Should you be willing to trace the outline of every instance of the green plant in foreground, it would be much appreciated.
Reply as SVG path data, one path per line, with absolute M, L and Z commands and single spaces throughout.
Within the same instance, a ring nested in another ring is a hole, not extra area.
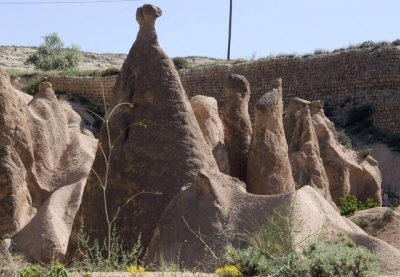
M 79 270 L 88 271 L 102 271 L 106 272 L 117 271 L 124 271 L 129 267 L 138 267 L 142 265 L 141 258 L 146 254 L 141 244 L 141 237 L 139 236 L 138 240 L 130 250 L 124 250 L 122 241 L 114 228 L 110 240 L 110 244 L 109 244 L 106 238 L 101 245 L 96 239 L 92 244 L 89 238 L 81 230 L 78 235 L 78 252 L 80 259 L 74 263 L 74 267 Z M 110 249 L 107 248 L 110 245 Z
M 262 253 L 258 250 L 250 247 L 244 250 L 240 250 L 232 248 L 226 251 L 233 251 L 234 254 L 228 253 L 231 258 L 227 260 L 228 265 L 236 266 L 242 275 L 246 277 L 255 276 L 306 277 L 319 277 L 344 276 L 348 277 L 352 276 L 356 277 L 363 276 L 374 276 L 378 270 L 378 266 L 376 256 L 371 252 L 365 248 L 357 246 L 352 242 L 347 240 L 336 242 L 329 242 L 317 241 L 307 245 L 298 253 L 288 253 L 286 257 L 282 256 L 279 260 Z M 290 259 L 292 263 L 288 263 L 284 267 L 282 262 Z
M 226 249 L 226 256 L 225 260 L 230 266 L 234 266 L 236 269 L 240 271 L 241 275 L 246 276 L 259 276 L 268 271 L 270 264 L 267 258 L 264 254 L 257 250 L 251 247 L 243 250 L 236 249 L 229 245 Z
M 227 265 L 235 266 L 244 277 L 257 276 L 304 277 L 357 276 L 374 276 L 377 269 L 376 257 L 368 250 L 362 247 L 358 247 L 352 242 L 347 239 L 342 240 L 338 242 L 331 242 L 317 241 L 305 244 L 305 241 L 311 238 L 311 235 L 302 241 L 295 244 L 292 237 L 293 227 L 293 213 L 294 203 L 289 207 L 278 207 L 268 216 L 265 224 L 255 231 L 247 234 L 245 238 L 248 244 L 247 248 L 241 249 L 228 246 L 225 253 L 225 261 Z M 367 201 L 363 206 L 368 206 L 372 205 L 372 201 Z M 304 244 L 301 249 L 296 251 L 301 244 Z
M 318 242 L 312 243 L 303 250 L 304 260 L 301 261 L 301 276 L 323 277 L 338 276 L 350 276 L 359 277 L 375 276 L 378 270 L 378 266 L 376 256 L 366 248 L 357 246 L 352 242 L 348 240 L 344 240 L 336 243 Z
M 363 210 L 376 207 L 378 206 L 376 202 L 375 202 L 370 198 L 368 198 L 365 202 L 359 201 L 357 197 L 353 195 L 346 195 L 346 196 L 339 198 L 339 208 L 341 215 L 347 215 L 355 212 L 356 211 Z
M 57 264 L 53 266 L 52 266 L 49 271 L 47 275 L 49 277 L 68 277 L 68 272 L 65 267 L 61 264 Z
M 41 269 L 38 267 L 34 265 L 31 265 L 25 268 L 20 271 L 19 270 L 18 276 L 21 277 L 45 277 L 45 276 Z

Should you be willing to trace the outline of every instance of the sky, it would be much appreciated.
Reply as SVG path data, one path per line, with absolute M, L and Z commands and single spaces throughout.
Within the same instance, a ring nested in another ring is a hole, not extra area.
M 204 56 L 225 59 L 227 51 L 229 7 L 229 0 L 156 0 L 119 2 L 72 4 L 32 4 L 28 5 L 16 4 L 22 2 L 57 2 L 48 0 L 0 0 L 0 45 L 37 46 L 43 42 L 43 35 L 57 32 L 66 45 L 77 44 L 85 51 L 100 53 L 127 53 L 135 39 L 138 29 L 135 17 L 137 7 L 150 3 L 159 6 L 163 12 L 156 25 L 160 44 L 169 56 Z M 231 59 L 246 59 L 293 53 L 300 54 L 312 53 L 317 49 L 332 50 L 369 40 L 376 41 L 392 41 L 400 38 L 400 0 L 237 0 L 233 0 Z M 16 3 L 11 5 L 3 3 Z

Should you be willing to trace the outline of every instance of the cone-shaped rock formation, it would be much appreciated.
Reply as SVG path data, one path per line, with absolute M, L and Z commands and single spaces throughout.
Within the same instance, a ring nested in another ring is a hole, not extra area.
M 289 150 L 289 156 L 292 167 L 293 176 L 297 186 L 301 187 L 305 185 L 310 185 L 316 189 L 329 201 L 331 201 L 331 197 L 329 187 L 329 182 L 320 153 L 318 140 L 312 121 L 310 113 L 310 102 L 308 101 L 297 98 L 292 98 L 284 117 L 284 124 Z
M 99 150 L 96 157 L 93 168 L 94 173 L 90 175 L 85 189 L 81 207 L 76 218 L 69 247 L 70 256 L 74 255 L 76 239 L 76 235 L 82 223 L 84 224 L 84 232 L 94 239 L 102 240 L 106 238 L 107 230 L 102 184 L 107 186 L 106 190 L 107 210 L 110 219 L 119 211 L 116 223 L 116 227 L 126 247 L 131 248 L 141 232 L 144 247 L 148 244 L 164 209 L 183 186 L 194 181 L 199 171 L 204 168 L 208 168 L 219 171 L 217 165 L 200 129 L 177 72 L 172 61 L 159 46 L 155 29 L 155 19 L 161 15 L 161 9 L 151 5 L 145 5 L 137 10 L 136 18 L 140 26 L 137 38 L 123 66 L 121 74 L 114 90 L 113 100 L 106 116 L 112 115 L 107 124 L 103 124 L 99 143 L 103 150 Z M 102 153 L 104 150 L 108 158 L 111 144 L 113 150 L 107 163 Z M 133 196 L 144 191 L 151 193 L 132 198 Z M 151 194 L 158 192 L 162 195 Z M 104 183 L 107 177 L 108 183 Z
M 288 156 L 288 149 L 283 127 L 282 116 L 283 112 L 282 91 L 282 80 L 278 79 L 273 82 L 271 91 L 263 95 L 258 101 L 255 106 L 255 124 L 252 136 L 248 158 L 247 175 L 247 191 L 256 194 L 270 195 L 293 192 L 295 189 L 291 168 Z
M 224 126 L 225 142 L 228 154 L 229 163 L 231 176 L 235 177 L 245 182 L 247 173 L 247 162 L 248 154 L 251 138 L 252 130 L 250 118 L 248 110 L 248 105 L 250 97 L 250 85 L 243 75 L 231 74 L 227 79 L 224 91 L 224 102 L 221 117 Z
M 211 149 L 220 171 L 224 173 L 229 175 L 229 164 L 224 138 L 224 128 L 218 112 L 218 106 L 217 102 L 215 98 L 201 95 L 198 95 L 191 98 L 190 102 L 200 127 L 205 138 L 207 143 Z

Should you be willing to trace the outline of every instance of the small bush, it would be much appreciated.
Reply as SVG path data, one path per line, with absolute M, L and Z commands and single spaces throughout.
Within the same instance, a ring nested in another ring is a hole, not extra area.
M 104 76 L 108 76 L 119 75 L 121 71 L 120 69 L 113 67 L 112 68 L 108 68 L 104 70 L 101 72 L 101 76 L 106 77 Z
M 373 46 L 374 44 L 374 42 L 370 40 L 369 40 L 367 41 L 366 41 L 360 44 L 359 48 L 368 48 Z
M 124 271 L 129 267 L 140 267 L 142 264 L 141 259 L 146 254 L 141 244 L 141 237 L 139 237 L 132 249 L 128 251 L 124 250 L 122 245 L 123 243 L 114 227 L 110 239 L 110 253 L 108 253 L 108 242 L 106 238 L 101 244 L 97 240 L 92 243 L 87 235 L 85 235 L 82 228 L 78 235 L 78 251 L 80 259 L 74 261 L 74 267 L 79 270 L 85 271 L 98 272 Z
M 231 265 L 227 265 L 222 268 L 218 268 L 215 272 L 215 274 L 219 277 L 239 277 L 243 276 L 236 266 Z
M 185 69 L 189 67 L 188 61 L 184 58 L 180 57 L 176 57 L 172 59 L 174 64 L 176 68 L 176 69 L 180 70 L 178 69 Z
M 25 268 L 20 271 L 19 270 L 18 276 L 21 277 L 45 277 L 45 275 L 40 268 L 34 265 L 31 265 Z
M 336 140 L 346 148 L 349 149 L 353 148 L 352 147 L 352 143 L 351 139 L 346 133 L 344 130 L 338 130 L 335 135 L 336 136 Z
M 327 54 L 329 53 L 329 51 L 322 49 L 317 49 L 314 51 L 314 55 L 318 55 Z
M 339 208 L 341 215 L 347 215 L 355 212 L 356 211 L 363 210 L 376 207 L 378 206 L 376 202 L 369 198 L 364 202 L 359 201 L 357 197 L 353 195 L 346 195 L 346 196 L 339 198 Z
M 347 241 L 341 241 L 343 242 L 332 243 L 320 242 L 311 244 L 302 251 L 305 258 L 302 262 L 299 276 L 313 276 L 317 277 L 342 276 L 376 276 L 378 267 L 376 258 L 370 251 L 365 248 L 356 246 L 353 242 Z
M 74 45 L 68 48 L 64 48 L 64 44 L 56 32 L 48 35 L 44 36 L 44 44 L 39 46 L 37 52 L 30 55 L 26 61 L 27 64 L 31 64 L 39 69 L 47 71 L 50 70 L 59 69 L 76 68 L 81 61 L 83 56 L 78 46 Z
M 369 156 L 372 154 L 373 150 L 370 148 L 363 148 L 365 149 L 361 149 L 357 151 L 358 154 L 360 158 L 364 160 Z
M 400 46 L 400 39 L 397 39 L 393 41 L 392 44 L 392 45 L 396 46 Z
M 30 95 L 35 95 L 37 93 L 38 89 L 40 83 L 43 82 L 44 78 L 39 76 L 30 81 L 27 86 L 22 89 L 22 91 Z
M 247 249 L 242 250 L 236 249 L 229 245 L 226 250 L 226 255 L 225 259 L 228 264 L 235 267 L 244 276 L 260 276 L 264 273 L 267 272 L 270 267 L 269 262 L 266 257 L 262 252 L 255 249 L 251 247 Z
M 68 277 L 68 272 L 65 267 L 61 264 L 57 264 L 53 266 L 52 266 L 49 271 L 47 275 L 49 277 Z

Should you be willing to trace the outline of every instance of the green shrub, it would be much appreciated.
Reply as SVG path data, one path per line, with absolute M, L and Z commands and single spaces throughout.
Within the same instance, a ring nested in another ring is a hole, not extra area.
M 104 76 L 102 77 L 108 76 L 119 75 L 121 71 L 120 69 L 113 67 L 105 69 L 101 72 L 101 76 Z
M 269 261 L 267 260 L 266 256 L 259 251 L 251 247 L 247 249 L 242 250 L 236 249 L 229 245 L 226 249 L 225 260 L 228 265 L 233 265 L 240 271 L 243 276 L 260 276 L 264 273 L 267 272 L 270 267 Z
M 312 243 L 303 250 L 304 259 L 300 268 L 299 276 L 325 277 L 336 276 L 376 276 L 378 267 L 376 258 L 370 251 L 365 248 L 357 246 L 352 242 L 348 241 L 340 241 L 342 242 L 330 243 L 322 242 Z
M 367 41 L 366 41 L 360 44 L 359 48 L 368 48 L 373 46 L 374 44 L 374 42 L 370 40 L 369 40 Z
M 288 253 L 288 255 L 283 257 L 275 257 L 266 255 L 253 248 L 242 250 L 235 249 L 231 247 L 227 249 L 227 257 L 226 262 L 237 267 L 243 276 L 274 276 L 289 277 L 300 276 L 319 277 L 342 276 L 374 276 L 378 270 L 378 266 L 376 256 L 371 252 L 365 248 L 357 246 L 352 242 L 348 240 L 344 240 L 337 242 L 327 242 L 319 241 L 309 244 L 302 249 L 300 253 Z
M 339 208 L 341 215 L 347 215 L 355 212 L 356 211 L 363 210 L 376 207 L 378 206 L 376 202 L 369 198 L 364 202 L 359 201 L 357 197 L 353 195 L 346 195 L 346 196 L 339 198 Z
M 329 51 L 322 49 L 317 49 L 314 51 L 314 55 L 318 55 L 327 54 L 329 53 Z
M 295 246 L 291 235 L 292 231 L 293 206 L 290 207 L 281 207 L 273 211 L 268 217 L 266 223 L 253 233 L 246 234 L 248 246 L 244 249 L 240 249 L 229 246 L 226 248 L 225 259 L 226 264 L 237 268 L 244 277 L 251 276 L 279 276 L 283 277 L 306 276 L 312 277 L 345 276 L 372 276 L 376 272 L 377 266 L 376 259 L 374 255 L 366 249 L 357 246 L 348 240 L 344 240 L 330 243 L 319 241 L 306 245 L 299 251 L 295 251 Z M 369 199 L 362 207 L 369 207 L 377 204 Z M 356 199 L 357 204 L 361 204 Z M 353 196 L 350 200 L 354 200 Z
M 180 57 L 176 57 L 172 59 L 174 64 L 176 68 L 176 69 L 180 70 L 178 69 L 185 69 L 189 67 L 188 61 L 184 58 Z
M 344 148 L 351 149 L 352 147 L 352 143 L 351 139 L 346 133 L 344 130 L 337 130 L 335 136 L 337 141 L 344 146 L 346 147 Z
M 364 160 L 369 156 L 372 154 L 373 150 L 370 148 L 363 148 L 365 149 L 361 149 L 357 151 L 358 154 L 360 158 Z
M 400 39 L 397 39 L 393 41 L 392 44 L 392 45 L 396 46 L 400 46 Z
M 38 89 L 40 83 L 43 82 L 44 78 L 40 76 L 39 76 L 37 77 L 36 77 L 27 84 L 22 90 L 24 92 L 31 95 L 35 95 L 37 93 Z
M 68 272 L 65 267 L 61 264 L 56 264 L 51 267 L 47 275 L 49 277 L 68 277 Z
M 83 56 L 77 45 L 73 45 L 69 48 L 64 48 L 64 45 L 57 33 L 53 33 L 48 35 L 44 36 L 44 44 L 39 46 L 37 52 L 30 55 L 26 61 L 27 64 L 31 64 L 39 69 L 47 71 L 50 70 L 59 69 L 76 68 L 81 61 Z
M 114 228 L 110 238 L 110 244 L 109 246 L 107 238 L 101 243 L 96 240 L 91 243 L 89 237 L 83 233 L 83 227 L 78 234 L 78 246 L 79 260 L 74 260 L 74 267 L 79 270 L 85 271 L 98 272 L 124 271 L 131 266 L 142 266 L 141 259 L 146 254 L 141 244 L 141 238 L 140 236 L 131 250 L 126 251 L 123 247 L 123 243 L 116 231 L 114 226 Z
M 31 265 L 25 268 L 20 271 L 19 270 L 18 276 L 21 277 L 45 277 L 45 275 L 40 268 L 34 265 Z

